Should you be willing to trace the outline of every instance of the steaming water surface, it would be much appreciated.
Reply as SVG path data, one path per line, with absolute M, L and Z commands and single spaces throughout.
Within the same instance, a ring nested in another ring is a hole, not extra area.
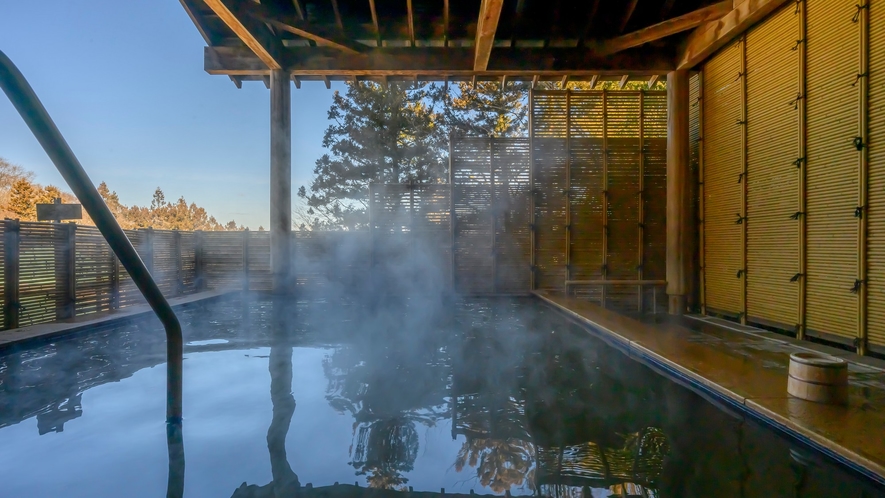
M 442 304 L 410 301 L 367 307 L 336 299 L 304 299 L 297 302 L 253 297 L 210 301 L 179 311 L 185 330 L 184 412 L 185 496 L 289 496 L 300 485 L 326 486 L 334 483 L 452 493 L 581 496 L 582 486 L 595 497 L 622 496 L 698 497 L 881 496 L 883 491 L 802 447 L 740 416 L 722 410 L 596 340 L 549 309 L 530 299 L 474 299 Z M 66 496 L 164 496 L 169 465 L 165 424 L 165 344 L 161 327 L 151 318 L 0 356 L 0 497 Z

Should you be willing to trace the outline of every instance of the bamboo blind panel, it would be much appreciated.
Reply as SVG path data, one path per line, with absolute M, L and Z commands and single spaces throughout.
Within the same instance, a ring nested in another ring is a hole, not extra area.
M 248 238 L 248 257 L 247 261 L 248 269 L 248 289 L 253 291 L 268 290 L 272 289 L 272 278 L 270 256 L 270 231 L 257 231 L 259 232 L 246 231 L 244 236 Z M 189 262 L 193 259 L 183 257 L 182 261 Z
M 182 294 L 190 294 L 198 291 L 196 279 L 197 275 L 196 262 L 196 237 L 194 232 L 179 232 L 180 240 L 180 263 L 181 273 L 180 288 Z M 268 284 L 267 289 L 271 288 Z M 269 269 L 269 260 L 267 265 Z
M 118 306 L 122 307 L 141 304 L 146 302 L 135 284 L 121 263 L 117 259 L 117 272 L 119 279 Z M 148 241 L 147 230 L 127 230 L 125 233 L 144 261 L 150 253 L 145 250 Z
M 742 280 L 737 274 L 742 268 L 742 227 L 735 222 L 742 212 L 741 191 L 742 187 L 738 182 L 742 169 L 742 120 L 741 97 L 742 89 L 741 60 L 742 49 L 740 40 L 726 47 L 704 65 L 703 102 L 704 106 L 703 131 L 704 149 L 704 213 L 705 247 L 704 262 L 705 292 L 704 301 L 708 309 L 738 315 L 742 310 Z
M 595 91 L 577 92 L 555 91 L 535 91 L 532 95 L 532 148 L 534 179 L 536 284 L 539 288 L 562 289 L 566 280 L 631 279 L 665 278 L 666 214 L 666 136 L 667 116 L 665 92 Z M 583 297 L 618 308 L 635 310 L 651 303 L 637 286 L 580 286 L 574 290 Z
M 869 9 L 869 52 L 870 56 L 869 105 L 869 154 L 870 168 L 869 172 L 868 247 L 868 339 L 871 344 L 885 347 L 885 5 L 880 2 L 871 2 Z
M 7 284 L 6 279 L 6 222 L 0 222 L 0 262 L 2 262 L 4 267 L 2 271 L 0 271 L 0 301 L 5 307 L 7 298 L 6 291 Z M 4 313 L 2 318 L 0 318 L 0 326 L 3 329 L 9 328 L 9 324 L 6 323 L 6 313 Z
M 475 293 L 495 293 L 494 229 L 492 206 L 492 140 L 485 138 L 468 138 L 452 141 L 451 152 L 452 201 L 455 221 L 453 242 L 454 254 L 455 288 L 458 292 Z
M 859 25 L 851 21 L 857 10 L 855 0 L 807 0 L 807 221 L 807 325 L 810 330 L 851 338 L 856 336 L 858 324 L 858 296 L 849 292 L 856 278 L 858 263 L 858 221 L 854 216 L 858 198 L 858 176 L 859 154 L 852 142 L 859 134 L 859 86 L 851 86 L 859 72 Z
M 450 189 L 449 185 L 429 184 L 391 184 L 387 185 L 373 185 L 370 198 L 371 226 L 371 253 L 365 253 L 373 258 L 365 268 L 372 268 L 376 276 L 388 277 L 396 274 L 398 280 L 392 282 L 396 291 L 401 291 L 400 287 L 407 285 L 413 289 L 427 290 L 448 286 L 451 279 L 452 244 L 450 218 Z M 336 267 L 351 259 L 349 254 Z M 413 273 L 403 274 L 405 270 Z
M 800 282 L 791 280 L 799 270 L 799 219 L 790 219 L 799 209 L 797 202 L 800 169 L 796 167 L 799 126 L 799 76 L 799 51 L 793 50 L 800 35 L 799 16 L 794 5 L 787 5 L 746 35 L 747 76 L 747 267 L 747 319 L 776 323 L 789 330 L 800 323 L 798 299 Z
M 647 280 L 666 280 L 666 207 L 667 185 L 666 177 L 667 167 L 667 105 L 665 92 L 646 92 L 643 96 L 643 127 L 642 131 L 643 181 L 641 192 L 641 201 L 643 205 L 642 216 L 640 220 L 643 244 L 641 264 L 641 278 Z M 644 289 L 649 298 L 644 300 L 646 310 L 650 309 L 652 289 Z M 666 300 L 666 292 L 657 292 L 661 307 Z
M 19 326 L 25 326 L 52 321 L 61 318 L 60 311 L 65 305 L 65 284 L 67 278 L 64 254 L 67 243 L 67 225 L 22 222 L 20 226 L 20 275 L 19 279 L 20 311 Z
M 209 289 L 241 287 L 244 271 L 244 232 L 204 232 L 203 263 Z
M 702 200 L 704 196 L 703 180 L 701 121 L 702 105 L 701 97 L 702 91 L 702 73 L 698 72 L 691 75 L 689 81 L 689 143 L 692 178 L 697 181 L 690 182 L 693 188 L 692 197 L 691 212 L 696 214 L 697 231 L 698 237 L 696 258 L 695 262 L 697 270 L 694 274 L 694 292 L 692 297 L 699 300 L 700 310 L 704 312 L 704 303 L 703 298 L 704 262 L 703 258 L 704 248 L 704 222 L 703 218 L 704 210 Z
M 163 231 L 155 230 L 153 233 L 153 262 L 152 275 L 161 291 L 166 295 L 179 295 L 179 290 L 178 285 L 181 280 L 180 269 L 180 260 L 179 247 L 177 241 L 176 233 L 172 231 Z
M 492 208 L 494 236 L 495 293 L 525 293 L 530 291 L 531 279 L 531 189 L 531 169 L 529 149 L 529 140 L 524 138 L 492 139 L 491 167 L 494 179 L 494 194 Z
M 114 286 L 116 257 L 97 228 L 84 226 L 77 226 L 76 234 L 76 314 L 80 315 L 111 310 L 114 306 Z

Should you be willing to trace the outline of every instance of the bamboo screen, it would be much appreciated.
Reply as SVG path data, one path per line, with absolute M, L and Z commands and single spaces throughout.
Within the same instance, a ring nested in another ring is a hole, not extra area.
M 665 278 L 666 206 L 666 136 L 667 116 L 665 92 L 595 91 L 533 91 L 531 101 L 531 145 L 534 193 L 534 263 L 536 288 L 563 289 L 568 281 L 607 280 L 656 280 Z M 620 308 L 644 309 L 644 293 L 635 286 L 589 286 L 580 286 L 580 292 L 592 299 Z
M 452 212 L 455 221 L 452 240 L 454 249 L 455 289 L 460 292 L 486 294 L 526 293 L 530 290 L 531 269 L 530 264 L 531 223 L 530 196 L 531 188 L 529 140 L 524 138 L 464 138 L 452 140 L 451 157 Z
M 795 331 L 798 336 L 813 335 L 854 345 L 861 352 L 885 345 L 885 156 L 880 149 L 885 123 L 885 10 L 877 3 L 845 0 L 805 0 L 784 6 L 704 64 L 702 86 L 703 120 L 704 287 L 703 299 L 707 310 L 739 316 L 745 321 Z

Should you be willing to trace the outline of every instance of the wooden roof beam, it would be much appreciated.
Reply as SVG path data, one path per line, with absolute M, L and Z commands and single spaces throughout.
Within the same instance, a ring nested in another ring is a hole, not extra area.
M 375 0 L 369 0 L 370 10 L 374 28 L 376 35 L 376 45 L 380 48 L 382 45 L 381 36 L 379 24 L 377 11 L 375 3 Z
M 618 88 L 619 90 L 623 90 L 629 80 L 629 75 L 623 75 L 618 84 Z
M 624 15 L 620 21 L 619 26 L 618 33 L 622 33 L 626 27 L 635 11 L 639 0 L 628 0 L 627 8 Z
M 444 40 L 444 47 L 448 48 L 449 40 L 449 13 L 450 11 L 449 0 L 444 0 L 444 11 L 443 15 L 444 25 L 444 34 L 443 32 Z
M 334 15 L 337 27 L 343 34 L 344 30 L 344 27 L 337 0 L 331 0 Z
M 595 21 L 596 16 L 598 9 L 601 0 L 594 0 L 590 10 L 587 21 L 583 30 L 578 40 L 578 47 L 582 47 L 584 43 L 589 35 Z
M 569 77 L 569 75 L 563 75 L 560 86 L 563 90 L 567 88 L 568 81 Z
M 324 74 L 323 79 L 324 83 L 327 90 L 330 89 L 331 89 L 331 82 L 328 76 Z
M 681 56 L 677 60 L 677 69 L 690 69 L 705 60 L 717 50 L 740 35 L 753 25 L 763 19 L 789 0 L 734 0 L 734 8 L 729 13 L 717 20 L 707 22 L 701 25 L 690 34 L 684 45 Z
M 356 54 L 364 52 L 368 47 L 347 38 L 342 31 L 335 29 L 330 29 L 300 20 L 293 15 L 271 10 L 261 5 L 250 6 L 249 15 L 277 29 L 289 32 L 315 42 L 319 45 L 331 47 L 347 53 Z
M 538 75 L 534 75 L 532 76 L 531 87 L 533 89 L 535 89 L 539 80 L 539 76 Z
M 474 65 L 474 71 L 486 71 L 488 67 L 491 53 L 494 43 L 495 36 L 503 5 L 504 0 L 482 0 L 476 31 Z
M 695 28 L 707 22 L 718 20 L 732 12 L 733 0 L 726 0 L 720 2 L 627 34 L 604 41 L 597 53 L 606 54 L 611 54 L 648 43 L 669 36 Z
M 409 36 L 410 44 L 411 48 L 415 46 L 415 39 L 414 16 L 413 9 L 412 0 L 407 0 L 407 20 Z
M 232 0 L 204 0 L 204 2 L 245 44 L 268 68 L 273 70 L 282 69 L 285 65 L 283 61 L 283 47 L 281 41 L 273 35 L 267 27 L 239 11 Z
M 648 85 L 648 89 L 652 89 L 657 82 L 659 78 L 659 75 L 653 75 L 649 78 Z
M 621 76 L 625 74 L 644 78 L 653 74 L 664 74 L 675 69 L 675 61 L 668 48 L 649 47 L 639 55 L 629 52 L 600 56 L 588 50 L 573 48 L 528 48 L 508 49 L 497 52 L 493 63 L 486 71 L 478 72 L 473 70 L 474 52 L 470 47 L 451 47 L 447 49 L 431 47 L 401 48 L 371 48 L 367 53 L 355 55 L 324 47 L 287 47 L 287 59 L 292 62 L 287 68 L 295 75 L 313 75 L 348 76 L 352 74 L 375 77 L 385 74 L 397 77 L 419 74 L 438 79 L 446 75 L 455 79 L 470 78 L 477 73 L 481 79 L 497 79 L 504 74 L 510 79 L 517 77 L 529 80 L 534 74 L 543 79 L 561 78 L 564 74 L 576 79 L 594 75 Z M 268 68 L 249 50 L 243 47 L 205 47 L 204 69 L 211 74 L 256 75 L 268 74 Z
M 591 77 L 590 84 L 590 89 L 594 89 L 598 81 L 599 77 L 598 75 L 594 75 Z
M 298 16 L 299 20 L 303 20 L 302 21 L 306 20 L 305 16 L 304 11 L 300 3 L 300 0 L 292 0 L 293 5 L 296 11 L 296 15 Z

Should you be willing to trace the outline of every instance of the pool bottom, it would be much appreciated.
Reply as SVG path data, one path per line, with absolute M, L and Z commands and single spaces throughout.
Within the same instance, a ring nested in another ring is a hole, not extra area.
M 183 310 L 185 347 L 184 496 L 260 496 L 271 491 L 284 494 L 299 486 L 357 482 L 363 487 L 458 493 L 576 496 L 586 486 L 592 497 L 627 494 L 655 496 L 793 496 L 831 496 L 846 491 L 873 496 L 882 490 L 811 454 L 752 421 L 720 411 L 691 392 L 668 381 L 594 339 L 551 310 L 525 299 L 464 300 L 443 311 L 405 304 L 373 311 L 358 305 L 325 300 L 289 302 L 260 298 L 243 302 L 227 300 Z M 9 496 L 155 496 L 166 491 L 168 466 L 164 412 L 163 333 L 147 320 L 60 341 L 0 358 L 0 385 L 4 392 L 0 415 L 0 477 Z

